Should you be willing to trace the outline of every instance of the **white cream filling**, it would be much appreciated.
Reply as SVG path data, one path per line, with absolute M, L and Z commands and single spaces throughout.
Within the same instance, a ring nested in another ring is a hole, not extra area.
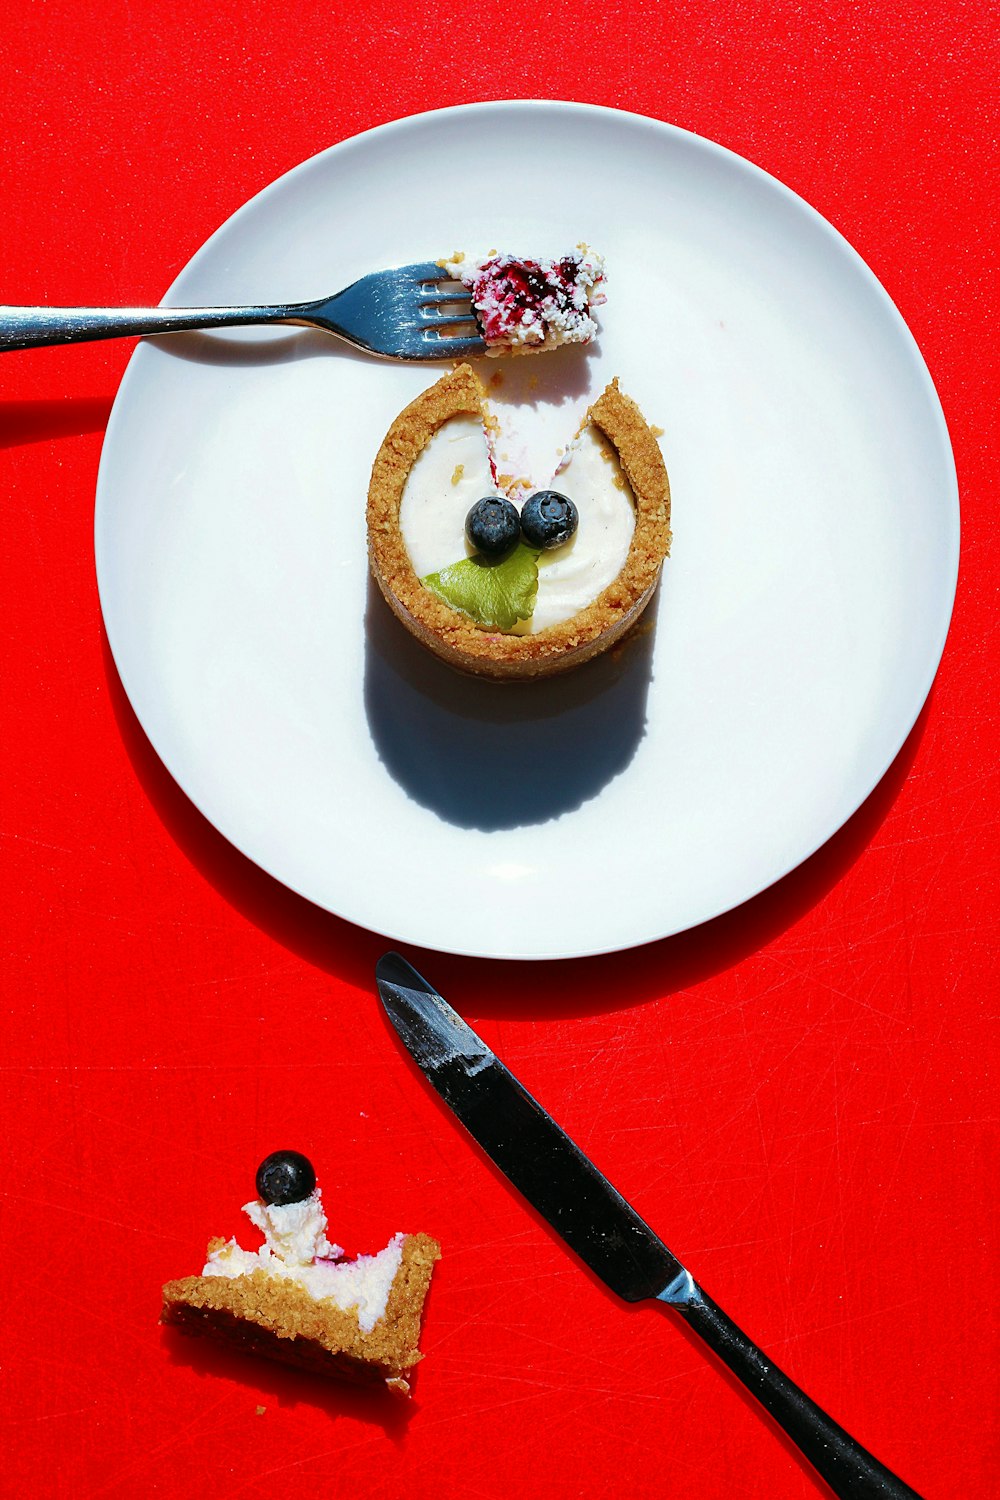
M 619 575 L 627 559 L 635 527 L 634 498 L 613 445 L 592 425 L 586 426 L 569 450 L 551 486 L 572 500 L 579 511 L 579 528 L 565 545 L 541 553 L 539 561 L 539 586 L 535 609 L 528 623 L 534 633 L 571 618 L 595 599 Z
M 493 479 L 483 424 L 477 417 L 456 416 L 446 421 L 432 436 L 410 470 L 401 500 L 399 522 L 403 541 L 419 579 L 452 564 L 473 552 L 465 539 L 465 522 L 469 511 L 479 498 L 500 493 Z
M 572 500 L 579 511 L 579 527 L 569 543 L 540 555 L 538 593 L 532 618 L 519 624 L 515 633 L 532 634 L 571 618 L 592 602 L 617 577 L 627 558 L 635 526 L 634 498 L 614 447 L 595 426 L 588 424 L 566 453 L 552 486 Z M 431 438 L 409 473 L 400 505 L 400 532 L 418 578 L 443 569 L 473 552 L 465 537 L 465 520 L 473 504 L 482 496 L 501 493 L 493 480 L 484 428 L 478 418 L 461 416 L 449 419 Z M 519 488 L 509 496 L 519 511 L 531 492 Z
M 287 1205 L 271 1205 L 258 1200 L 243 1206 L 243 1211 L 265 1237 L 267 1250 L 274 1256 L 289 1264 L 309 1265 L 316 1257 L 335 1257 L 343 1253 L 341 1248 L 330 1243 L 326 1238 L 327 1218 L 322 1207 L 321 1192 L 317 1187 L 307 1199 Z
M 256 1201 L 244 1206 L 244 1211 L 265 1236 L 265 1243 L 256 1252 L 245 1250 L 233 1239 L 211 1251 L 201 1274 L 234 1279 L 257 1271 L 296 1284 L 318 1301 L 330 1300 L 344 1313 L 355 1309 L 362 1332 L 370 1333 L 385 1314 L 391 1288 L 401 1264 L 404 1235 L 399 1232 L 380 1253 L 342 1262 L 313 1257 L 334 1256 L 343 1253 L 326 1239 L 327 1220 L 321 1205 L 319 1189 L 305 1201 L 279 1207 Z

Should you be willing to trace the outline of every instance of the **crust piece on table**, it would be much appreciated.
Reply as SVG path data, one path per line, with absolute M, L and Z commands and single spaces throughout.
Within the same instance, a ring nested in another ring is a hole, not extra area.
M 427 1234 L 405 1236 L 400 1266 L 392 1285 L 384 1316 L 368 1334 L 361 1330 L 355 1310 L 344 1312 L 331 1302 L 317 1300 L 295 1283 L 256 1271 L 241 1277 L 191 1276 L 164 1285 L 161 1321 L 192 1333 L 207 1333 L 235 1347 L 318 1373 L 364 1382 L 383 1380 L 392 1389 L 404 1394 L 410 1389 L 405 1375 L 422 1357 L 418 1346 L 422 1312 L 434 1265 L 440 1254 L 439 1244 Z

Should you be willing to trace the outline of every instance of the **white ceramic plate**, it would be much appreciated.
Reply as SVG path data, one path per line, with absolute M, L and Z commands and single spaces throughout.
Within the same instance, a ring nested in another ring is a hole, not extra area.
M 129 365 L 109 426 L 97 488 L 96 549 L 101 600 L 113 655 L 137 717 L 174 778 L 213 824 L 258 865 L 322 907 L 397 940 L 455 952 L 515 959 L 578 956 L 627 947 L 689 928 L 748 899 L 807 857 L 857 809 L 899 750 L 928 692 L 944 643 L 957 573 L 958 507 L 952 454 L 938 400 L 913 338 L 870 270 L 827 222 L 773 178 L 716 145 L 649 119 L 572 104 L 512 101 L 437 112 L 376 129 L 305 162 L 248 203 L 197 253 L 166 298 L 173 304 L 307 299 L 340 288 L 368 270 L 470 249 L 556 253 L 584 239 L 607 256 L 610 292 L 597 347 L 505 364 L 500 409 L 518 407 L 539 465 L 613 375 L 659 427 L 673 489 L 674 549 L 659 596 L 654 633 L 624 652 L 547 685 L 497 686 L 458 677 L 419 650 L 369 590 L 363 510 L 370 464 L 393 416 L 441 371 L 364 359 L 324 336 L 271 330 L 142 344 Z

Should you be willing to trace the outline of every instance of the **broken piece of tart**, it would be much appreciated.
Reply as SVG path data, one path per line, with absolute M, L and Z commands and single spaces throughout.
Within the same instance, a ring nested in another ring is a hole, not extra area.
M 461 365 L 415 399 L 393 422 L 374 462 L 368 496 L 368 539 L 371 570 L 387 602 L 409 631 L 436 654 L 457 668 L 498 679 L 528 679 L 567 670 L 611 647 L 633 627 L 653 596 L 670 543 L 670 489 L 658 441 L 637 406 L 613 381 L 588 410 L 550 485 L 536 492 L 498 473 L 489 438 L 497 424 L 486 409 L 483 387 L 471 366 Z
M 427 1234 L 396 1234 L 381 1252 L 349 1258 L 326 1238 L 327 1221 L 311 1163 L 298 1152 L 282 1151 L 265 1158 L 257 1172 L 258 1199 L 243 1208 L 266 1242 L 256 1252 L 241 1248 L 235 1240 L 211 1239 L 202 1273 L 165 1284 L 161 1320 L 188 1333 L 204 1333 L 237 1348 L 313 1372 L 357 1382 L 382 1382 L 395 1393 L 409 1394 L 408 1373 L 422 1357 L 418 1347 L 422 1313 L 434 1265 L 440 1254 L 439 1244 Z
M 458 253 L 439 265 L 469 290 L 480 330 L 490 355 L 541 351 L 567 344 L 589 344 L 598 331 L 592 310 L 606 302 L 604 260 L 583 243 L 572 252 L 557 258 L 523 258 L 510 254 L 493 253 L 479 261 Z

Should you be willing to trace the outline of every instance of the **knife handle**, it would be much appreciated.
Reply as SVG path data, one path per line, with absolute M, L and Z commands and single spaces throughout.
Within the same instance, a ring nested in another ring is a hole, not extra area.
M 756 1346 L 711 1298 L 690 1280 L 683 1300 L 662 1296 L 760 1402 L 841 1500 L 921 1500 L 918 1495 L 869 1453 L 814 1402 Z

